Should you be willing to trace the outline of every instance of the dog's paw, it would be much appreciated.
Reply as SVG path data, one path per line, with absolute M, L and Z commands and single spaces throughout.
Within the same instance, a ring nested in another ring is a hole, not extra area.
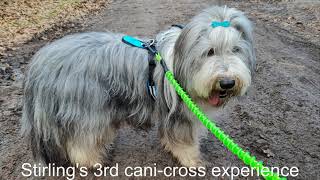
M 197 168 L 202 167 L 206 167 L 206 164 L 208 164 L 199 157 L 195 157 L 185 156 L 186 157 L 181 157 L 179 158 L 179 162 L 180 162 L 182 166 L 189 167 L 189 168 L 191 167 L 195 167 Z

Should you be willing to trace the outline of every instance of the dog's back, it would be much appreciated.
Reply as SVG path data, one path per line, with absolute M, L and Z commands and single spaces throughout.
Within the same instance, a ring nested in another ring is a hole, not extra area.
M 146 50 L 132 47 L 121 42 L 122 34 L 102 33 L 82 33 L 65 37 L 44 47 L 33 57 L 25 82 L 24 92 L 25 96 L 22 123 L 22 130 L 24 134 L 30 137 L 34 155 L 36 159 L 43 160 L 47 163 L 52 162 L 64 164 L 68 159 L 66 143 L 71 138 L 80 138 L 88 135 L 99 136 L 109 126 L 116 121 L 129 120 L 133 118 L 141 120 L 137 124 L 143 124 L 150 116 L 152 109 L 152 99 L 147 93 L 146 83 L 147 81 L 148 54 Z

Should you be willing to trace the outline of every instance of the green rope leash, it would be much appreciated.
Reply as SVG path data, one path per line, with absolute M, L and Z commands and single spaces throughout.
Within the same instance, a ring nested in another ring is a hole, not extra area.
M 155 53 L 155 59 L 164 67 L 165 71 L 165 75 L 167 79 L 175 89 L 176 91 L 187 106 L 196 116 L 202 123 L 202 124 L 214 134 L 218 140 L 224 144 L 226 148 L 240 159 L 247 165 L 256 170 L 260 174 L 267 180 L 286 180 L 286 178 L 280 178 L 278 174 L 274 173 L 267 167 L 263 166 L 263 162 L 258 162 L 255 157 L 250 155 L 249 152 L 245 151 L 240 147 L 227 135 L 218 127 L 217 127 L 215 123 L 210 120 L 200 109 L 192 100 L 179 84 L 174 77 L 173 73 L 166 68 L 164 61 L 162 61 L 162 58 L 159 53 Z

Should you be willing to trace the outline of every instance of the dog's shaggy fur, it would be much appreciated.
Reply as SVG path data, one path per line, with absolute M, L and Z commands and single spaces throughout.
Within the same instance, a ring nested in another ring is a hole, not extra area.
M 111 143 L 120 124 L 126 122 L 138 127 L 149 124 L 152 119 L 158 120 L 160 124 L 159 129 L 162 145 L 185 166 L 197 166 L 201 165 L 199 146 L 199 140 L 206 132 L 201 124 L 186 107 L 164 76 L 163 68 L 158 64 L 153 76 L 158 88 L 158 96 L 155 102 L 148 94 L 146 86 L 148 75 L 148 54 L 146 50 L 129 46 L 121 41 L 122 34 L 99 32 L 91 32 L 67 36 L 44 47 L 33 57 L 25 82 L 24 95 L 24 104 L 22 122 L 22 131 L 30 139 L 34 157 L 38 161 L 60 165 L 78 164 L 90 167 L 97 163 L 103 163 L 106 155 L 106 145 Z M 251 76 L 255 62 L 251 24 L 242 12 L 231 8 L 221 7 L 211 7 L 195 17 L 182 29 L 174 27 L 157 35 L 157 43 L 156 47 L 177 79 L 195 101 L 204 109 L 213 111 L 222 106 L 232 97 L 244 94 L 251 82 Z M 224 89 L 219 85 L 221 79 L 235 80 L 235 84 L 232 88 Z M 231 27 L 211 27 L 211 21 L 230 21 Z

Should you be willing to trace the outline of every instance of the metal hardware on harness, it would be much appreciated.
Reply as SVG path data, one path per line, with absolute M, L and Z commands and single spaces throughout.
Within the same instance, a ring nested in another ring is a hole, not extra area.
M 156 61 L 155 63 L 154 57 L 157 52 L 156 47 L 155 49 L 156 40 L 152 39 L 146 42 L 144 42 L 140 40 L 130 36 L 123 36 L 121 41 L 129 45 L 140 48 L 148 50 L 149 57 L 148 58 L 148 79 L 146 84 L 149 95 L 151 96 L 153 100 L 156 100 L 157 94 L 157 88 L 155 83 L 153 79 L 154 70 L 156 66 Z
M 155 39 L 151 39 L 147 42 L 144 42 L 143 45 L 144 47 L 153 53 L 157 52 L 156 51 L 155 48 L 156 40 Z

